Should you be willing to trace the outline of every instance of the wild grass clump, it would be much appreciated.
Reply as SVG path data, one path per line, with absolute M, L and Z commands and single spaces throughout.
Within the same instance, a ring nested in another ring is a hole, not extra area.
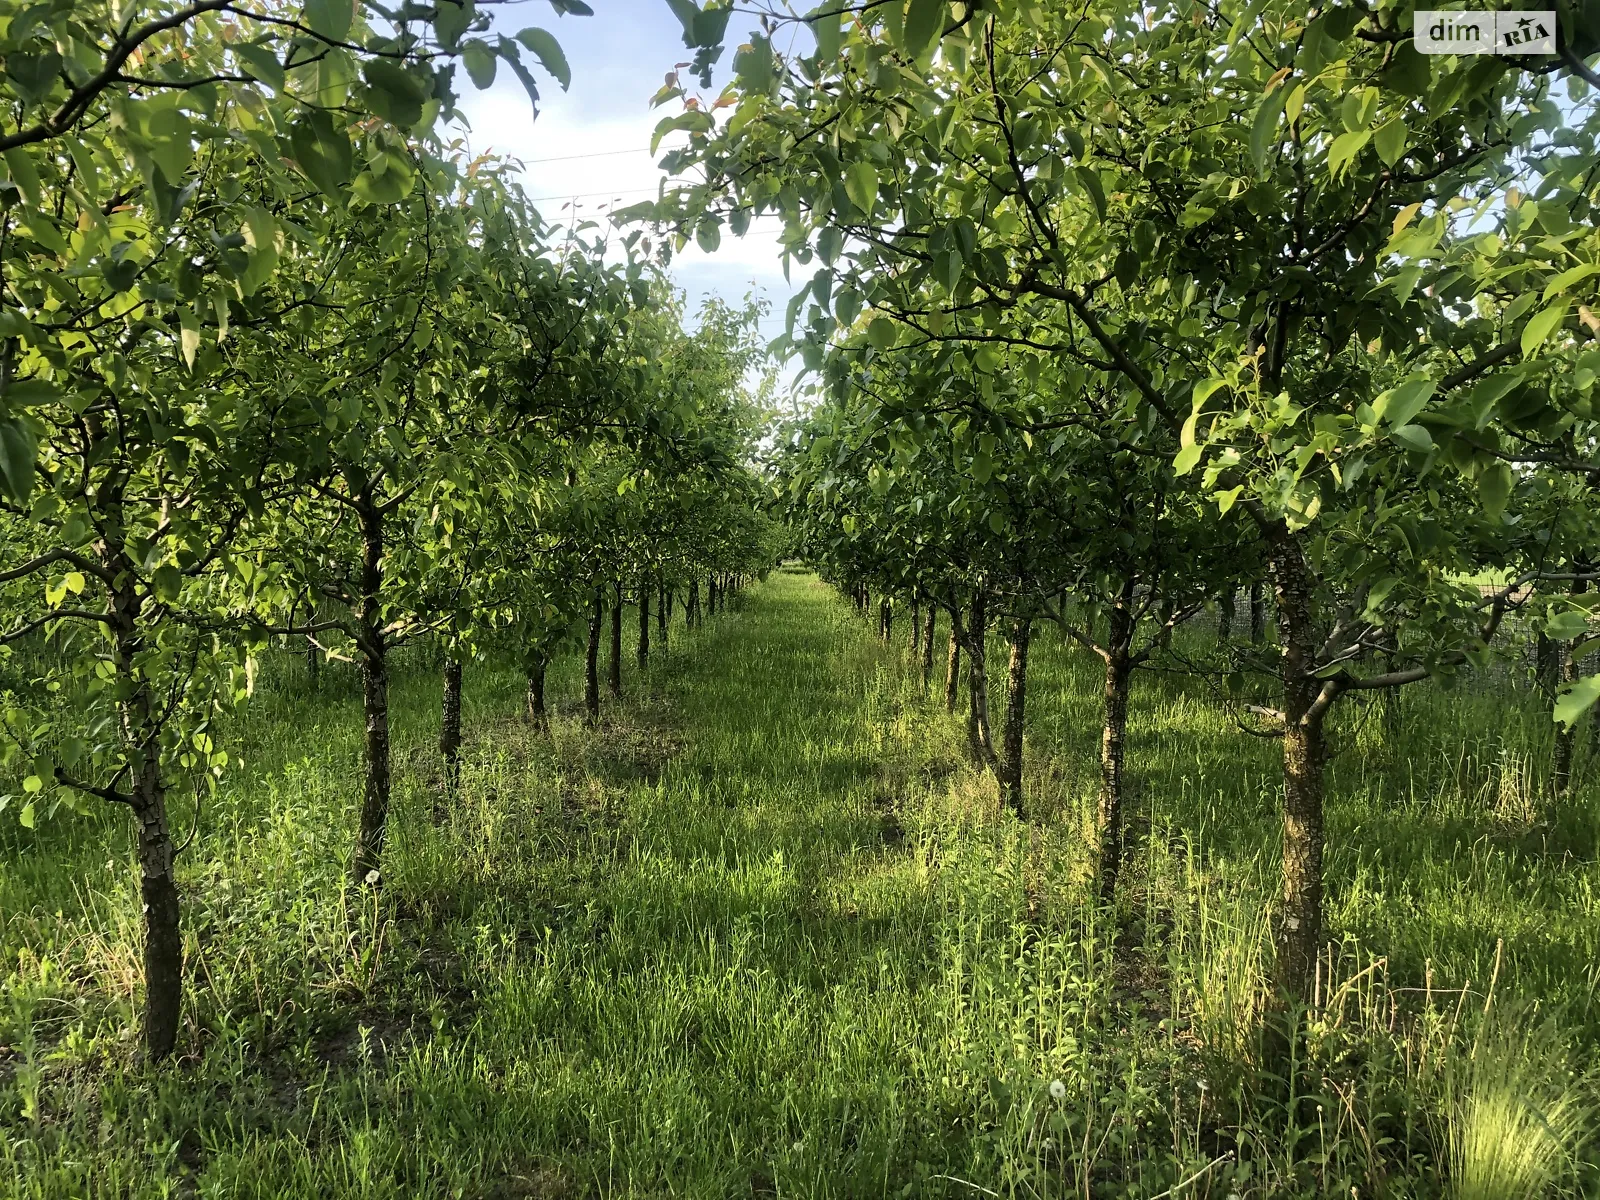
M 1576 1195 L 1582 1163 L 1580 1155 L 1594 1131 L 1600 1104 L 1593 1067 L 1580 1071 L 1569 1044 L 1554 1022 L 1530 1010 L 1504 1007 L 1483 1023 L 1468 1053 L 1451 1063 L 1448 1150 L 1450 1193 L 1454 1200 L 1537 1200 L 1544 1197 Z

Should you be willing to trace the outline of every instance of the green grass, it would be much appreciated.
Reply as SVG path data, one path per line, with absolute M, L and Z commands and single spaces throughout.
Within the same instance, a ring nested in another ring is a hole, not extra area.
M 436 771 L 437 680 L 420 653 L 399 665 L 395 692 L 396 799 L 383 900 L 348 899 L 342 878 L 359 790 L 359 690 L 353 673 L 331 670 L 313 693 L 289 656 L 271 662 L 229 748 L 243 756 L 182 863 L 191 982 L 179 1061 L 155 1071 L 137 1066 L 130 1033 L 139 958 L 127 832 L 114 813 L 0 832 L 0 1193 L 22 1196 L 1185 1196 L 1441 1196 L 1496 1176 L 1497 1130 L 1532 1127 L 1513 1090 L 1564 1116 L 1538 1163 L 1517 1168 L 1552 1196 L 1597 1186 L 1590 1063 L 1600 1045 L 1600 804 L 1593 776 L 1560 808 L 1539 798 L 1549 734 L 1535 704 L 1509 683 L 1407 694 L 1402 736 L 1388 744 L 1373 714 L 1352 706 L 1337 719 L 1328 869 L 1334 945 L 1294 1078 L 1267 1079 L 1256 1042 L 1275 868 L 1275 746 L 1242 735 L 1197 686 L 1166 676 L 1139 679 L 1130 724 L 1137 849 L 1115 912 L 1093 904 L 1086 826 L 1098 730 L 1098 665 L 1046 632 L 1035 653 L 1028 770 L 1032 824 L 1000 816 L 993 784 L 963 763 L 960 725 L 919 696 L 904 648 L 880 646 L 843 602 L 807 574 L 780 570 L 695 636 L 675 628 L 672 651 L 594 731 L 580 723 L 575 655 L 551 672 L 558 714 L 549 742 L 521 721 L 521 680 L 502 670 L 468 669 L 463 789 L 447 797 Z M 1504 1012 L 1521 1013 L 1538 1038 L 1507 1036 Z

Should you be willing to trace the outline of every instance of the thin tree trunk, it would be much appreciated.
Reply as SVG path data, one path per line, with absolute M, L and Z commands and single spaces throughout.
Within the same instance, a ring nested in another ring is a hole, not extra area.
M 305 638 L 305 661 L 309 688 L 314 691 L 319 689 L 320 681 L 321 653 L 312 635 L 307 634 Z
M 600 711 L 599 657 L 604 619 L 604 597 L 602 589 L 596 588 L 589 625 L 586 655 L 585 700 L 588 723 L 592 726 L 598 723 Z
M 650 648 L 650 588 L 641 583 L 639 591 L 638 612 L 639 625 L 636 655 L 639 672 L 642 677 L 648 667 Z
M 527 682 L 527 712 L 530 722 L 541 732 L 547 732 L 549 728 L 545 694 L 546 675 L 549 656 L 541 652 L 535 659 L 528 673 Z
M 1561 671 L 1559 643 L 1552 639 L 1541 629 L 1535 635 L 1535 676 L 1538 687 L 1547 695 L 1553 695 L 1558 688 Z
M 1126 650 L 1111 654 L 1106 663 L 1103 698 L 1103 726 L 1100 757 L 1101 781 L 1098 806 L 1100 887 L 1102 897 L 1109 902 L 1114 896 L 1122 862 L 1125 839 L 1125 775 L 1124 770 L 1127 708 L 1131 670 Z
M 670 599 L 671 593 L 664 583 L 658 587 L 656 616 L 657 622 L 657 638 L 661 652 L 664 656 L 668 652 L 669 644 L 669 626 L 671 615 Z
M 153 1062 L 166 1058 L 174 1050 L 180 1021 L 183 969 L 180 900 L 175 880 L 176 850 L 167 819 L 164 788 L 157 759 L 151 755 L 138 772 L 132 805 L 138 829 L 138 849 L 141 875 L 140 886 L 145 932 L 143 959 L 145 980 L 144 1037 L 146 1053 Z
M 920 598 L 913 600 L 910 623 L 910 649 L 913 655 L 917 654 L 920 648 L 921 621 Z
M 932 676 L 937 612 L 937 607 L 931 602 L 926 606 L 925 623 L 921 645 L 921 689 L 924 694 L 929 690 Z
M 387 647 L 381 612 L 382 560 L 385 534 L 382 511 L 365 495 L 360 511 L 363 546 L 360 600 L 357 613 L 358 649 L 362 657 L 365 728 L 365 782 L 357 843 L 351 863 L 355 882 L 374 887 L 381 881 L 381 868 L 391 787 Z
M 885 643 L 889 642 L 892 636 L 892 601 L 886 596 L 880 600 L 879 617 L 879 631 L 881 640 Z
M 1235 614 L 1235 596 L 1231 588 L 1218 599 L 1218 641 L 1220 645 L 1225 645 L 1230 641 Z
M 1133 611 L 1134 589 L 1131 576 L 1123 585 L 1117 600 L 1109 612 L 1103 691 L 1103 723 L 1100 758 L 1101 778 L 1098 802 L 1099 869 L 1101 895 L 1108 903 L 1114 896 L 1123 856 L 1125 819 L 1125 752 L 1127 711 L 1132 668 L 1131 651 L 1134 628 Z
M 1322 686 L 1314 673 L 1318 640 L 1313 614 L 1312 579 L 1300 546 L 1291 533 L 1280 524 L 1271 533 L 1271 561 L 1281 644 L 1281 681 L 1285 726 L 1283 742 L 1284 796 L 1280 909 L 1278 919 L 1275 985 L 1280 995 L 1303 1005 L 1312 998 L 1316 964 L 1321 947 L 1324 835 L 1324 772 L 1326 756 L 1323 715 L 1312 710 Z
M 609 689 L 613 697 L 620 697 L 622 688 L 622 667 L 623 595 L 620 583 L 614 586 L 613 606 L 611 613 L 610 638 L 610 650 L 608 678 Z
M 686 629 L 698 628 L 700 621 L 699 581 L 697 577 L 690 580 L 685 606 L 685 621 Z
M 997 761 L 993 745 L 988 712 L 988 692 L 986 668 L 987 648 L 986 598 L 981 588 L 975 591 L 965 632 L 968 656 L 968 685 L 969 701 L 968 724 L 969 749 L 975 761 L 995 769 Z
M 1260 644 L 1265 636 L 1265 611 L 1262 582 L 1258 580 L 1249 585 L 1249 609 L 1250 637 L 1253 644 Z
M 961 636 L 959 622 L 952 612 L 952 623 L 948 641 L 944 699 L 946 711 L 952 714 L 957 710 L 959 695 L 959 678 L 961 655 Z
M 1020 819 L 1024 819 L 1024 740 L 1028 651 L 1031 639 L 1031 617 L 1021 616 L 1013 619 L 1010 632 L 1010 652 L 1006 707 L 1003 732 L 1003 758 L 1000 783 L 1003 803 Z
M 454 652 L 447 655 L 443 665 L 442 721 L 439 746 L 444 765 L 445 780 L 448 788 L 456 791 L 460 783 L 461 710 L 462 702 L 462 663 Z

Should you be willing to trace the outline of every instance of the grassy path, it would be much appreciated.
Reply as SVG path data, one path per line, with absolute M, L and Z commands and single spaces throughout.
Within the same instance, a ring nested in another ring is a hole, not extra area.
M 1094 664 L 1041 637 L 1030 714 L 1032 827 L 999 816 L 992 782 L 960 761 L 958 725 L 920 697 L 903 660 L 812 575 L 780 570 L 695 635 L 674 628 L 672 649 L 594 731 L 580 722 L 575 658 L 556 664 L 554 737 L 535 737 L 520 715 L 521 680 L 498 670 L 469 671 L 463 789 L 449 797 L 436 778 L 437 678 L 421 662 L 399 672 L 395 691 L 397 791 L 385 898 L 363 909 L 340 886 L 359 779 L 359 690 L 337 672 L 311 693 L 291 661 L 272 662 L 237 742 L 249 767 L 230 777 L 184 870 L 191 988 L 181 1062 L 154 1074 L 127 1065 L 137 927 L 115 813 L 0 834 L 0 1196 L 467 1197 L 1151 1196 L 1201 1172 L 1184 1196 L 1347 1196 L 1384 1176 L 1409 1195 L 1438 1196 L 1449 1033 L 1429 1008 L 1412 1034 L 1385 979 L 1352 944 L 1336 966 L 1356 981 L 1319 1027 L 1324 1118 L 1296 1119 L 1243 1084 L 1261 972 L 1273 821 L 1269 749 L 1241 743 L 1205 700 L 1163 681 L 1142 683 L 1133 718 L 1143 837 L 1111 935 L 1089 894 L 1082 823 L 1092 771 Z M 1332 906 L 1345 928 L 1371 929 L 1404 983 L 1430 961 L 1439 981 L 1480 979 L 1501 930 L 1514 929 L 1502 989 L 1518 971 L 1545 997 L 1571 978 L 1564 1020 L 1591 1022 L 1580 961 L 1593 961 L 1593 803 L 1537 835 L 1473 804 L 1467 759 L 1441 757 L 1419 731 L 1406 778 L 1441 798 L 1396 811 L 1380 759 L 1346 758 L 1335 830 L 1383 821 L 1404 840 L 1331 856 Z M 1579 849 L 1551 862 L 1552 835 Z

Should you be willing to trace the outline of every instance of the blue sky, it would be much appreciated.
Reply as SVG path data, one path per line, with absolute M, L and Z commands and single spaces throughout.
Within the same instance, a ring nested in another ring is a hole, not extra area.
M 692 57 L 682 44 L 681 27 L 664 0 L 590 0 L 594 17 L 558 17 L 544 0 L 496 8 L 496 29 L 511 35 L 530 24 L 544 27 L 559 39 L 571 68 L 571 88 L 565 93 L 537 69 L 543 102 L 537 119 L 532 119 L 528 97 L 511 72 L 503 70 L 488 92 L 466 90 L 464 108 L 471 123 L 473 150 L 488 150 L 524 161 L 527 192 L 550 220 L 567 221 L 574 213 L 599 219 L 608 205 L 624 206 L 654 196 L 662 174 L 648 151 L 655 123 L 682 110 L 676 101 L 654 110 L 647 103 L 676 64 Z M 774 220 L 757 221 L 743 240 L 726 234 L 716 255 L 705 255 L 691 242 L 674 260 L 672 274 L 695 308 L 705 294 L 717 294 L 735 303 L 754 287 L 764 292 L 773 306 L 762 328 L 767 339 L 781 332 L 785 305 L 792 290 L 783 278 Z M 736 13 L 728 30 L 728 51 L 714 78 L 712 95 L 728 81 L 733 47 L 742 42 L 756 18 Z

